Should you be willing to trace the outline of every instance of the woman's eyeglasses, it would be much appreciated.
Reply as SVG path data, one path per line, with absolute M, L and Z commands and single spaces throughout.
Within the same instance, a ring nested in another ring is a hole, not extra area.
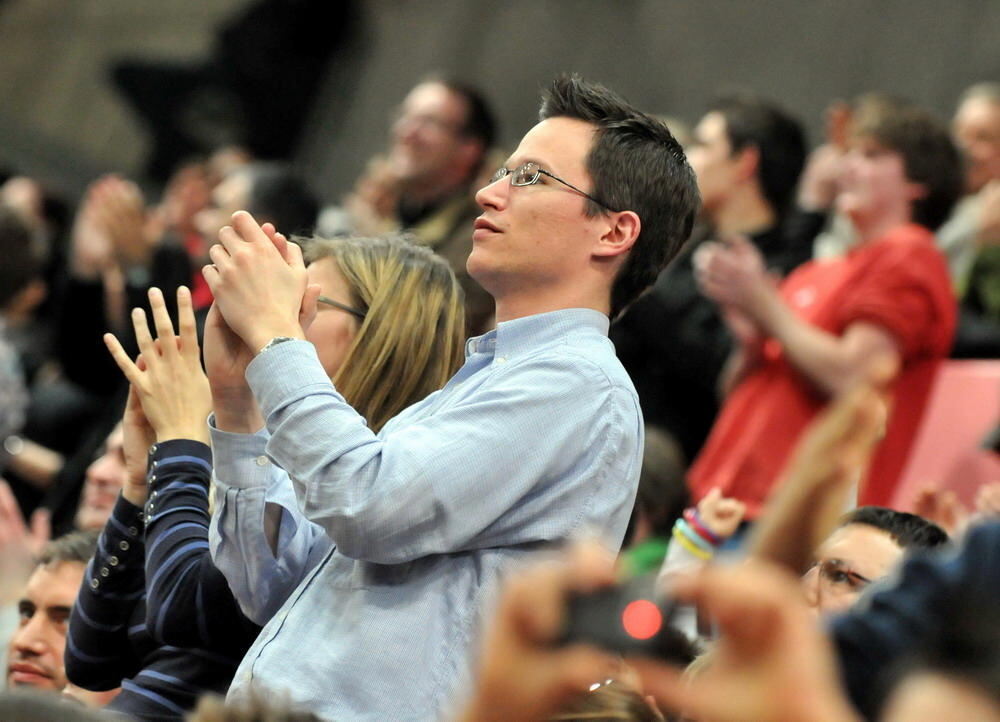
M 366 312 L 331 299 L 328 297 L 320 295 L 317 299 L 317 302 L 345 311 L 363 320 L 366 316 Z

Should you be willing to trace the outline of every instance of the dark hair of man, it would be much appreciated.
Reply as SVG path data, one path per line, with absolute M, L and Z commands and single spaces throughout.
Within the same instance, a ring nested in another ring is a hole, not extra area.
M 301 179 L 288 165 L 275 162 L 259 162 L 249 165 L 243 172 L 249 173 L 250 187 L 247 210 L 260 220 L 272 222 L 281 232 L 288 236 L 295 234 L 309 234 L 315 226 L 319 209 L 317 201 Z
M 563 75 L 556 78 L 544 94 L 539 114 L 541 120 L 557 117 L 577 118 L 595 126 L 595 137 L 585 164 L 594 184 L 590 193 L 611 208 L 634 211 L 641 220 L 641 230 L 612 287 L 610 316 L 614 320 L 653 283 L 662 269 L 674 258 L 690 235 L 699 202 L 696 180 L 680 145 L 662 122 L 634 108 L 619 96 L 601 85 L 586 82 L 575 75 Z M 607 213 L 607 209 L 592 201 L 586 201 L 586 215 L 594 216 Z
M 484 152 L 492 147 L 495 141 L 496 133 L 496 124 L 495 117 L 487 101 L 480 91 L 470 84 L 448 76 L 431 77 L 428 82 L 436 82 L 441 84 L 464 100 L 467 110 L 464 126 L 459 130 L 463 136 L 482 142 Z
M 95 553 L 99 532 L 83 531 L 74 531 L 52 540 L 45 544 L 40 553 L 38 559 L 40 565 L 51 565 L 66 562 L 78 562 L 86 565 Z
M 754 95 L 741 93 L 719 97 L 708 107 L 708 111 L 720 114 L 725 120 L 727 138 L 733 155 L 747 147 L 757 148 L 759 156 L 757 175 L 765 198 L 777 215 L 781 216 L 787 211 L 794 196 L 806 156 L 806 142 L 803 128 L 797 120 L 775 104 Z
M 853 510 L 844 516 L 841 521 L 841 527 L 850 524 L 864 524 L 884 531 L 904 550 L 937 548 L 949 542 L 948 534 L 937 525 L 917 515 L 876 506 L 864 506 Z
M 910 181 L 924 186 L 926 193 L 912 203 L 911 220 L 932 230 L 937 229 L 948 217 L 963 188 L 963 169 L 960 155 L 945 125 L 921 109 L 910 106 L 897 108 L 894 112 L 877 113 L 859 120 L 853 131 L 855 136 L 869 137 L 886 148 L 902 156 L 906 177 Z
M 31 230 L 18 213 L 9 208 L 0 205 L 0 282 L 0 310 L 7 306 L 19 292 L 41 273 L 41 265 L 34 248 Z

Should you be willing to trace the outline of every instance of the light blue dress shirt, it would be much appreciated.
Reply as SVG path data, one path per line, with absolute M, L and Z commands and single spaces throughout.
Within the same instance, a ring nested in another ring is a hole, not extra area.
M 565 539 L 581 535 L 597 536 L 618 550 L 634 503 L 642 455 L 642 419 L 635 391 L 607 336 L 608 318 L 593 310 L 570 309 L 503 322 L 496 330 L 468 341 L 466 363 L 444 388 L 394 417 L 376 436 L 326 378 L 312 346 L 303 340 L 279 344 L 253 360 L 246 375 L 266 419 L 266 429 L 251 436 L 212 431 L 218 504 L 212 527 L 212 554 L 249 618 L 266 626 L 237 671 L 229 696 L 241 700 L 253 689 L 287 693 L 292 702 L 331 720 L 434 720 L 451 713 L 470 689 L 480 630 L 505 568 Z M 264 534 L 265 504 L 283 507 L 276 553 L 272 553 Z

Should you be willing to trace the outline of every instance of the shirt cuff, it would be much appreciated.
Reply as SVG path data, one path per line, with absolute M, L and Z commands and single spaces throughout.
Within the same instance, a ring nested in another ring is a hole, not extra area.
M 319 361 L 315 347 L 307 341 L 294 340 L 273 347 L 264 353 L 257 355 L 249 364 L 246 371 L 246 378 L 266 420 L 276 410 L 291 402 L 315 392 L 317 388 L 342 400 Z
M 105 588 L 119 591 L 124 587 L 129 589 L 143 587 L 145 554 L 143 535 L 144 531 L 144 517 L 142 509 L 126 500 L 123 496 L 119 496 L 88 569 L 88 585 L 98 593 Z
M 271 481 L 272 463 L 266 454 L 266 445 L 269 435 L 266 429 L 262 429 L 252 434 L 241 434 L 223 431 L 215 427 L 214 415 L 209 417 L 209 422 L 214 460 L 213 476 L 215 480 L 227 487 L 241 489 L 267 487 Z

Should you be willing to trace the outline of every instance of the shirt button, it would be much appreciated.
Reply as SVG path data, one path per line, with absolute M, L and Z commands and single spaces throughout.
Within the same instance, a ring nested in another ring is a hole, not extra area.
M 92 589 L 96 589 L 98 588 L 100 583 L 98 579 L 95 577 L 90 580 L 90 585 Z
M 133 526 L 128 528 L 128 534 L 133 537 L 138 535 L 138 529 Z
M 106 567 L 102 567 L 99 572 L 100 576 L 104 577 L 108 577 L 110 572 L 108 568 Z
M 128 550 L 130 545 L 129 545 L 128 541 L 124 540 L 123 540 L 119 542 L 119 547 L 122 551 L 126 551 Z
M 507 358 L 503 356 L 501 356 L 496 359 L 496 363 L 499 364 L 504 364 L 507 362 Z
M 154 475 L 149 476 L 149 483 L 151 483 L 155 482 L 157 478 L 154 473 Z
M 150 498 L 154 498 L 158 495 L 158 491 L 155 490 L 151 493 Z
M 109 564 L 112 566 L 116 566 L 119 564 L 119 560 L 117 556 L 112 555 L 109 559 Z
M 268 464 L 270 459 L 265 455 L 260 455 L 255 459 L 255 463 L 259 466 L 264 466 Z
M 151 455 L 155 454 L 158 448 L 158 445 L 154 443 L 149 448 L 149 452 L 148 450 L 149 455 Z
M 150 466 L 155 469 L 158 465 L 158 460 L 153 460 Z

